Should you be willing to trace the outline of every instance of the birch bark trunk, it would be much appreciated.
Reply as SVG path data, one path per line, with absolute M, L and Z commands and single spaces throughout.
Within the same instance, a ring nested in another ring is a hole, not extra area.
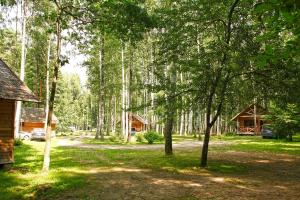
M 122 106 L 121 104 L 122 110 L 122 133 L 124 139 L 126 136 L 126 106 L 126 94 L 125 75 L 125 71 L 124 54 L 124 44 L 122 40 L 121 42 L 121 54 L 122 70 L 122 95 L 121 93 L 122 99 Z
M 45 120 L 44 129 L 46 133 L 47 127 L 47 123 L 46 123 L 48 118 L 49 104 L 49 78 L 50 62 L 51 46 L 51 36 L 49 36 L 48 48 L 47 55 L 46 73 L 46 92 L 45 109 Z
M 100 38 L 100 42 L 99 40 L 100 45 L 99 54 L 99 91 L 98 110 L 98 123 L 97 130 L 95 138 L 98 139 L 104 140 L 104 127 L 103 129 L 104 123 L 104 83 L 103 69 L 104 61 L 104 38 L 103 36 L 99 36 Z
M 27 0 L 23 0 L 22 3 L 22 38 L 21 57 L 21 63 L 20 76 L 20 80 L 24 81 L 25 77 L 25 73 L 26 57 L 26 26 L 27 4 Z M 21 101 L 17 101 L 15 117 L 15 131 L 14 136 L 15 138 L 19 138 L 20 124 L 21 113 L 22 103 Z
M 56 37 L 57 41 L 56 54 L 57 54 L 56 63 L 54 69 L 54 74 L 49 102 L 49 106 L 47 124 L 46 139 L 44 153 L 44 159 L 42 171 L 46 173 L 49 171 L 50 163 L 51 140 L 51 127 L 52 117 L 54 106 L 54 104 L 56 89 L 58 78 L 58 73 L 61 66 L 61 62 L 60 58 L 61 52 L 61 11 L 59 5 L 57 5 L 58 15 L 56 19 Z

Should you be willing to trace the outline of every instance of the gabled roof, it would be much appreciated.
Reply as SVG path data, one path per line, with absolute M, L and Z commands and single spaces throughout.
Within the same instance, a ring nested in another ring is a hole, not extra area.
M 252 104 L 247 107 L 241 112 L 234 116 L 231 120 L 232 121 L 237 119 L 238 117 L 243 116 L 254 116 L 254 104 Z M 262 107 L 258 105 L 256 105 L 256 115 L 259 116 L 260 116 L 265 113 L 265 109 Z
M 131 113 L 133 114 L 131 115 L 139 121 L 142 122 L 142 123 L 147 125 L 148 124 L 147 120 L 140 116 L 136 114 Z
M 24 101 L 39 102 L 38 98 L 32 93 L 32 92 L 19 78 L 6 64 L 5 62 L 0 59 L 0 99 L 15 100 Z
M 45 110 L 42 108 L 41 108 L 23 107 L 22 110 L 21 118 L 21 122 L 30 122 L 41 123 L 45 123 L 45 119 L 46 115 Z M 58 119 L 57 118 L 53 113 L 52 118 L 52 122 L 53 124 L 57 124 L 58 123 Z

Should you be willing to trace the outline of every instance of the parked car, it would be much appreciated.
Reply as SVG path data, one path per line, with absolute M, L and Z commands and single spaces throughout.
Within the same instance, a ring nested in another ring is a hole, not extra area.
M 45 131 L 43 128 L 37 128 L 33 129 L 31 136 L 31 140 L 41 140 L 45 141 L 46 140 L 46 136 Z M 55 132 L 52 132 L 51 134 L 51 138 L 52 138 L 56 137 Z
M 31 134 L 27 132 L 21 131 L 20 130 L 19 135 L 21 140 L 27 140 L 31 139 Z
M 265 138 L 275 138 L 276 136 L 274 132 L 272 130 L 270 126 L 271 125 L 263 125 L 262 128 L 262 137 Z
M 36 128 L 37 129 L 33 129 L 31 137 L 32 140 L 44 140 L 46 139 L 45 134 L 45 133 L 44 129 Z

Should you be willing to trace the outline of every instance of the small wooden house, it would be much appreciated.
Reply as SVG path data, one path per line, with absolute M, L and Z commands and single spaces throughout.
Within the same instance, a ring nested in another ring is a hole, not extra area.
M 15 110 L 16 101 L 25 101 L 38 102 L 38 100 L 33 94 L 28 87 L 24 85 L 24 84 L 12 70 L 0 59 L 0 165 L 5 164 L 12 163 L 14 160 L 13 152 L 14 146 L 14 132 L 15 126 L 14 122 Z
M 21 129 L 22 131 L 31 133 L 34 129 L 39 128 L 44 128 L 45 122 L 46 111 L 42 108 L 38 108 L 24 107 L 23 109 L 22 107 L 21 122 Z M 54 131 L 55 131 L 58 120 L 57 118 L 53 113 L 52 117 L 51 130 Z
M 148 120 L 146 120 L 140 116 L 136 114 L 131 114 L 132 117 L 131 122 L 131 128 L 135 130 L 136 132 L 140 132 L 146 130 L 148 122 L 146 121 Z
M 253 104 L 252 104 L 239 113 L 230 120 L 235 121 L 236 121 L 237 134 L 256 135 L 260 135 L 261 133 L 263 123 L 264 125 L 263 115 L 265 114 L 265 110 L 261 107 L 260 106 L 256 106 Z

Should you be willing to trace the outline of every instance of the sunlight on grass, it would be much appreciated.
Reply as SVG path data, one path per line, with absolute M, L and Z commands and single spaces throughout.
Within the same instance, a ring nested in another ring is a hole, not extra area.
M 247 164 L 219 157 L 210 156 L 208 168 L 204 169 L 199 167 L 199 148 L 175 150 L 173 156 L 165 156 L 163 150 L 118 150 L 82 149 L 74 147 L 61 147 L 57 145 L 58 139 L 53 139 L 52 143 L 51 158 L 51 171 L 48 176 L 43 176 L 40 172 L 42 166 L 43 158 L 44 142 L 32 141 L 25 141 L 24 144 L 15 148 L 15 163 L 10 171 L 0 171 L 0 200 L 13 199 L 39 199 L 42 197 L 45 199 L 51 199 L 57 197 L 63 191 L 68 191 L 73 188 L 79 188 L 86 184 L 87 178 L 93 174 L 104 173 L 145 173 L 156 172 L 177 175 L 192 175 L 204 177 L 213 177 L 242 175 L 249 172 L 249 168 Z M 300 142 L 289 142 L 273 140 L 264 140 L 259 137 L 231 137 L 224 139 L 230 144 L 210 147 L 210 152 L 217 154 L 236 152 L 262 152 L 281 153 L 299 155 L 300 151 Z M 243 187 L 244 183 L 240 180 L 228 180 L 226 177 L 223 182 L 234 183 Z M 255 159 L 256 163 L 267 164 L 271 164 L 267 159 Z M 192 139 L 183 136 L 176 136 L 184 141 Z M 212 137 L 213 140 L 223 141 L 223 139 Z M 295 162 L 293 159 L 288 162 Z

